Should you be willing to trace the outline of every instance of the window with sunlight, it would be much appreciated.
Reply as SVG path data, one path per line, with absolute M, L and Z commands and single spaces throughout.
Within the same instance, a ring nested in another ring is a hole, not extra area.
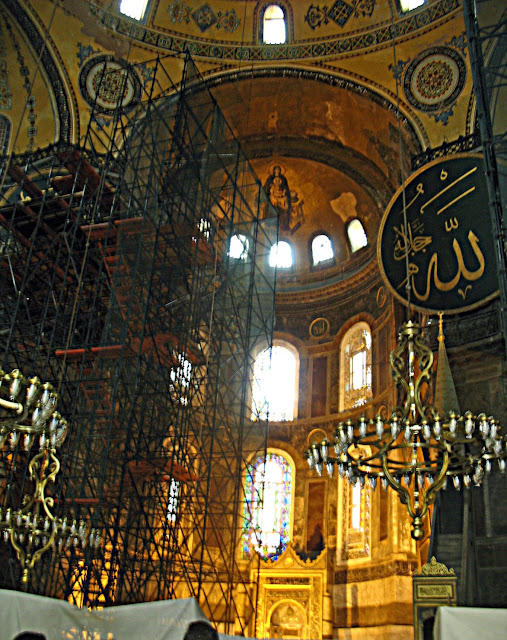
M 425 3 L 425 0 L 400 0 L 400 4 L 401 10 L 404 13 L 411 11 L 421 6 Z
M 180 353 L 175 358 L 179 362 L 178 366 L 173 366 L 170 373 L 171 385 L 170 389 L 173 397 L 173 400 L 178 401 L 183 405 L 187 406 L 189 401 L 188 396 L 192 370 L 192 364 L 186 359 L 184 355 Z
M 347 227 L 347 233 L 351 249 L 353 253 L 364 247 L 368 246 L 368 239 L 366 233 L 362 224 L 360 220 L 356 218 L 349 223 Z
M 267 456 L 259 456 L 252 464 L 248 465 L 245 484 L 245 495 L 243 524 L 243 552 L 246 557 L 254 550 L 266 559 L 278 557 L 285 549 L 290 539 L 292 496 L 293 468 L 288 459 L 282 454 L 268 451 Z
M 350 489 L 350 527 L 355 530 L 359 530 L 361 527 L 361 510 L 362 492 L 362 488 L 360 482 L 356 481 L 354 485 Z
M 228 255 L 230 257 L 236 259 L 246 260 L 248 256 L 249 246 L 249 240 L 245 235 L 241 234 L 237 234 L 232 236 L 230 240 Z
M 271 349 L 267 349 L 261 352 L 257 357 L 254 364 L 252 396 L 252 409 L 251 420 L 286 421 L 294 419 L 294 409 L 296 397 L 296 385 L 297 363 L 296 356 L 287 348 L 280 345 L 274 345 Z
M 179 496 L 180 490 L 180 482 L 175 480 L 171 477 L 169 488 L 168 498 L 167 513 L 167 521 L 173 525 L 176 521 L 177 513 Z
M 282 44 L 286 42 L 287 35 L 284 12 L 282 8 L 278 5 L 274 4 L 269 6 L 264 10 L 263 21 L 263 35 L 262 40 L 264 44 Z
M 285 269 L 292 267 L 293 260 L 292 257 L 292 250 L 290 244 L 284 241 L 280 241 L 271 247 L 269 259 L 269 265 L 274 268 Z
M 142 20 L 145 16 L 146 9 L 148 4 L 149 0 L 120 0 L 120 4 L 119 9 L 121 13 L 127 16 L 136 20 Z
M 372 343 L 370 329 L 366 322 L 360 322 L 352 327 L 344 336 L 341 348 L 341 369 L 342 391 L 340 399 L 340 410 L 352 409 L 366 404 L 372 397 Z
M 314 266 L 327 261 L 334 257 L 334 253 L 332 244 L 330 239 L 326 234 L 322 234 L 317 236 L 313 239 L 311 247 L 312 253 L 313 264 Z

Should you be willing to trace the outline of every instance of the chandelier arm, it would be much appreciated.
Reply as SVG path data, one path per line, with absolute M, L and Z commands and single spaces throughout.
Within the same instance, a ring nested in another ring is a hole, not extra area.
M 29 553 L 25 559 L 25 565 L 23 569 L 22 579 L 21 580 L 24 585 L 28 582 L 28 575 L 30 571 L 41 556 L 54 545 L 55 540 L 57 532 L 56 526 L 52 531 L 50 535 L 46 544 L 37 549 L 33 554 Z M 31 550 L 31 544 L 30 547 Z
M 28 580 L 28 571 L 26 567 L 26 555 L 25 551 L 22 546 L 18 543 L 17 538 L 17 534 L 16 530 L 13 526 L 10 530 L 10 541 L 12 546 L 16 552 L 16 555 L 19 562 L 23 569 L 22 582 L 26 584 Z
M 11 411 L 16 411 L 17 415 L 15 419 L 11 418 L 10 421 L 17 419 L 17 417 L 24 412 L 24 408 L 23 404 L 6 400 L 0 397 L 0 407 L 7 409 Z M 3 425 L 8 423 L 2 421 Z
M 410 495 L 406 488 L 401 485 L 401 483 L 397 483 L 394 477 L 389 470 L 387 463 L 388 461 L 386 456 L 382 455 L 381 459 L 383 471 L 387 481 L 392 488 L 399 494 L 400 502 L 406 505 L 408 511 L 411 518 L 414 519 L 415 517 L 410 500 Z
M 427 490 L 424 494 L 423 501 L 423 506 L 420 513 L 420 517 L 423 518 L 426 514 L 430 505 L 434 502 L 437 493 L 443 486 L 446 480 L 449 463 L 449 452 L 444 450 L 442 466 L 438 475 L 431 486 Z

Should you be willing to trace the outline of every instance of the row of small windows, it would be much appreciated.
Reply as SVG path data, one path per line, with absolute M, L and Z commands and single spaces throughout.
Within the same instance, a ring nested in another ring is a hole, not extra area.
M 311 248 L 312 261 L 314 266 L 330 261 L 334 259 L 334 249 L 330 238 L 325 234 L 319 234 L 312 239 Z M 293 253 L 291 245 L 286 241 L 282 240 L 274 244 L 271 248 L 269 258 L 269 266 L 281 269 L 287 269 L 293 267 Z M 353 219 L 347 227 L 347 233 L 351 249 L 353 253 L 368 245 L 368 239 L 363 226 L 359 219 Z M 249 239 L 243 234 L 235 234 L 230 240 L 228 253 L 229 257 L 240 260 L 247 260 L 250 246 Z
M 252 389 L 251 420 L 291 421 L 294 419 L 297 402 L 298 374 L 299 361 L 297 351 L 288 345 L 277 344 L 260 352 L 254 361 Z M 340 397 L 340 410 L 357 408 L 367 403 L 372 397 L 372 341 L 370 328 L 367 323 L 361 321 L 348 330 L 342 341 L 340 351 L 340 378 L 341 382 Z M 191 391 L 192 365 L 182 353 L 174 356 L 175 363 L 170 372 L 170 391 L 174 400 L 184 406 L 188 405 Z
M 252 392 L 251 420 L 292 421 L 295 416 L 295 409 L 297 405 L 298 373 L 298 357 L 296 349 L 280 344 L 276 344 L 270 348 L 263 351 L 256 358 L 254 364 Z M 373 397 L 372 386 L 372 340 L 370 328 L 366 322 L 358 322 L 346 332 L 341 343 L 340 352 L 340 410 L 354 409 L 367 403 Z
M 260 24 L 259 43 L 271 45 L 284 44 L 288 42 L 288 33 L 286 8 L 280 4 L 269 4 L 262 9 L 260 15 Z M 150 0 L 119 0 L 119 11 L 123 14 L 135 20 L 142 21 L 146 18 L 147 10 Z M 406 13 L 418 8 L 424 4 L 426 0 L 399 0 L 401 13 Z

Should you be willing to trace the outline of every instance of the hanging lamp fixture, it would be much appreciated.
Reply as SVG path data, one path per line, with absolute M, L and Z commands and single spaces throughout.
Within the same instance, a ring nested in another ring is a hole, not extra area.
M 442 417 L 431 403 L 424 401 L 431 393 L 433 354 L 423 339 L 421 325 L 409 320 L 399 330 L 398 343 L 390 356 L 390 367 L 395 386 L 399 394 L 399 404 L 393 408 L 390 418 L 380 414 L 368 421 L 363 415 L 358 421 L 347 420 L 338 424 L 332 441 L 324 440 L 319 444 L 313 444 L 306 453 L 309 466 L 321 476 L 324 466 L 331 477 L 336 465 L 340 474 L 353 485 L 359 482 L 363 487 L 367 481 L 374 490 L 379 481 L 385 489 L 390 485 L 398 494 L 401 502 L 406 505 L 412 524 L 412 537 L 419 541 L 424 535 L 423 520 L 438 493 L 450 480 L 456 489 L 473 485 L 480 486 L 485 475 L 491 472 L 493 462 L 498 464 L 501 471 L 505 471 L 507 454 L 505 438 L 497 421 L 483 413 L 474 416 L 469 410 L 461 416 L 453 411 Z
M 30 571 L 43 554 L 53 547 L 90 547 L 95 548 L 99 545 L 99 533 L 83 520 L 79 521 L 55 516 L 54 510 L 55 499 L 47 493 L 48 486 L 54 482 L 61 466 L 56 451 L 64 442 L 68 429 L 68 423 L 56 410 L 58 396 L 49 382 L 41 383 L 37 377 L 26 379 L 18 369 L 8 373 L 0 372 L 0 450 L 8 455 L 17 455 L 19 451 L 29 454 L 35 447 L 39 450 L 32 458 L 28 466 L 29 477 L 33 484 L 33 492 L 25 494 L 19 508 L 0 507 L 0 537 L 5 542 L 10 542 L 22 567 L 22 583 L 26 585 Z

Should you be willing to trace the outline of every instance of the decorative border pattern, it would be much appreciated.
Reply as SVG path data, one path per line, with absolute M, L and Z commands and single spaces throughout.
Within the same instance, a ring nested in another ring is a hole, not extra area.
M 332 38 L 315 42 L 304 42 L 299 44 L 251 46 L 240 43 L 236 44 L 204 41 L 194 38 L 163 34 L 138 23 L 121 17 L 116 13 L 91 5 L 91 11 L 107 28 L 150 46 L 177 53 L 190 53 L 195 56 L 227 60 L 270 61 L 308 59 L 342 55 L 365 50 L 376 46 L 390 44 L 393 38 L 400 38 L 412 35 L 418 30 L 424 28 L 440 20 L 460 7 L 459 0 L 441 0 L 414 14 L 406 17 L 391 25 L 385 25 L 369 32 L 364 32 L 341 38 Z
M 0 26 L 0 109 L 9 110 L 12 108 L 12 93 L 8 81 L 8 70 L 6 56 L 6 51 L 5 38 L 1 23 Z M 0 12 L 0 17 L 2 17 L 5 23 L 5 16 Z
M 71 118 L 69 105 L 67 96 L 63 82 L 57 67 L 47 45 L 43 46 L 44 44 L 42 36 L 31 18 L 23 8 L 18 0 L 3 0 L 5 6 L 12 14 L 25 34 L 27 39 L 36 51 L 42 51 L 41 61 L 52 88 L 58 114 L 59 114 L 60 136 L 59 141 L 70 144 L 71 140 Z

